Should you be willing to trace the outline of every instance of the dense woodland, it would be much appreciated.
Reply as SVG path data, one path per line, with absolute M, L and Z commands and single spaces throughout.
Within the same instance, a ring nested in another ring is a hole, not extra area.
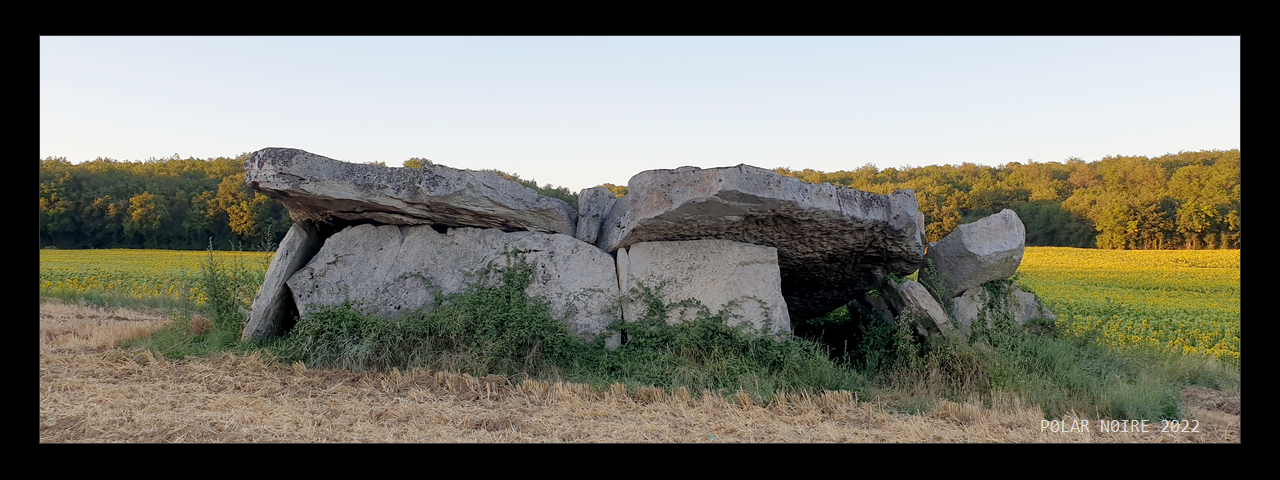
M 1146 157 L 1117 156 L 1089 162 L 1073 158 L 1063 162 L 1016 162 L 994 167 L 971 164 L 879 169 L 869 164 L 851 171 L 825 172 L 779 168 L 776 172 L 810 182 L 825 182 L 882 194 L 905 188 L 913 189 L 926 219 L 927 241 L 937 241 L 958 226 L 1006 208 L 1014 209 L 1026 226 L 1028 246 L 1062 246 L 1122 249 L 1181 249 L 1240 248 L 1240 151 L 1211 150 Z M 279 203 L 247 190 L 244 185 L 244 154 L 234 158 L 184 159 L 176 157 L 125 162 L 102 158 L 78 164 L 52 157 L 40 160 L 40 248 L 152 248 L 175 249 L 266 249 L 280 241 L 292 222 Z M 564 187 L 545 186 L 509 173 L 490 170 L 576 207 L 576 197 Z M 418 169 L 433 162 L 412 157 L 404 165 Z M 626 193 L 626 186 L 603 184 L 618 196 Z

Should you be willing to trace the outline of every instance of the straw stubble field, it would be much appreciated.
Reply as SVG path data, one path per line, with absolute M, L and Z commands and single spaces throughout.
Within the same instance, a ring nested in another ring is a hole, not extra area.
M 1239 396 L 1227 397 L 1210 390 L 1184 389 L 1187 417 L 1198 422 L 1198 433 L 1161 433 L 1157 425 L 1148 432 L 1099 433 L 1096 420 L 1070 415 L 1060 420 L 1068 425 L 1085 419 L 1090 425 L 1088 431 L 1056 433 L 1042 429 L 1043 412 L 1011 400 L 990 409 L 971 404 L 945 402 L 917 415 L 896 414 L 843 392 L 774 398 L 768 405 L 753 404 L 743 396 L 727 399 L 717 395 L 694 396 L 682 390 L 599 391 L 580 385 L 526 381 L 514 384 L 498 377 L 482 378 L 426 371 L 380 373 L 309 369 L 280 364 L 257 354 L 168 361 L 142 351 L 128 351 L 113 347 L 118 340 L 144 334 L 168 321 L 164 315 L 138 310 L 110 309 L 45 302 L 40 307 L 40 442 L 929 442 L 952 443 L 1001 442 L 1240 442 Z

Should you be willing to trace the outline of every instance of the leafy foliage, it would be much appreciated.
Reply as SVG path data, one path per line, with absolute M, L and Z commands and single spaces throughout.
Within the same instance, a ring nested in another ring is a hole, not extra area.
M 1027 227 L 1027 245 L 1037 246 L 1093 247 L 1115 249 L 1240 248 L 1240 218 L 1239 203 L 1240 159 L 1238 150 L 1213 150 L 1163 155 L 1159 157 L 1107 157 L 1092 163 L 1073 158 L 1063 163 L 1015 162 L 996 167 L 967 164 L 880 170 L 869 164 L 852 171 L 823 172 L 811 170 L 775 169 L 778 173 L 814 183 L 830 183 L 885 195 L 899 189 L 913 189 L 925 219 L 927 241 L 937 241 L 959 226 L 1007 208 L 1014 209 Z
M 40 161 L 40 247 L 73 248 L 148 248 L 202 250 L 212 238 L 215 248 L 235 250 L 240 247 L 279 242 L 293 223 L 281 205 L 247 189 L 244 183 L 244 161 L 247 153 L 235 158 L 200 159 L 172 157 L 135 162 L 123 162 L 104 158 L 73 165 L 64 158 L 47 158 Z

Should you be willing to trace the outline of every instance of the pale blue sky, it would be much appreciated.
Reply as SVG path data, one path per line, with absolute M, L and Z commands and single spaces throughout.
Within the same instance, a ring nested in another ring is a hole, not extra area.
M 131 160 L 170 156 L 199 157 L 233 156 L 267 147 L 291 147 L 349 162 L 382 161 L 394 166 L 415 155 L 457 168 L 502 170 L 576 191 L 602 183 L 625 184 L 632 175 L 646 169 L 737 165 L 845 170 L 871 163 L 881 168 L 941 164 L 1063 161 L 1072 156 L 1092 161 L 1107 155 L 1159 155 L 1187 150 L 1240 148 L 1240 37 L 42 37 L 40 41 L 40 157 L 57 156 L 76 162 L 102 157 Z

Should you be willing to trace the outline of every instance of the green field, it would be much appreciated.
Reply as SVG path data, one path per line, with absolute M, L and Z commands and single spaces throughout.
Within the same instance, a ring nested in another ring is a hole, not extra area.
M 1141 350 L 1208 356 L 1230 363 L 1239 363 L 1240 356 L 1240 250 L 1169 251 L 1165 250 L 1128 251 L 1045 247 L 1027 247 L 1020 270 L 1019 283 L 1042 298 L 1057 315 L 1060 332 L 1078 335 L 1097 335 L 1100 342 L 1120 351 Z
M 219 264 L 228 266 L 240 274 L 262 276 L 272 253 L 244 252 L 111 249 L 97 250 L 66 250 L 40 249 L 40 293 L 42 298 L 48 296 L 71 299 L 79 298 L 112 303 L 132 303 L 142 305 L 166 305 L 187 300 L 202 304 L 206 297 L 195 280 L 200 273 L 201 263 L 213 255 Z

